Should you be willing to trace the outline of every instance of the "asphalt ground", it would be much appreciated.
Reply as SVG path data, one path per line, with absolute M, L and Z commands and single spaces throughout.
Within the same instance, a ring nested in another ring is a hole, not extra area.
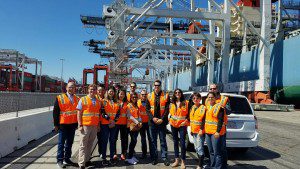
M 241 152 L 237 150 L 229 150 L 229 155 L 228 168 L 233 169 L 239 168 L 264 169 L 268 168 L 273 169 L 281 169 L 285 168 L 290 169 L 295 169 L 300 168 L 300 111 L 290 112 L 280 112 L 260 111 L 256 113 L 258 119 L 260 138 L 259 145 L 258 147 L 249 149 L 246 153 Z M 57 142 L 57 134 L 53 132 L 37 140 L 30 143 L 26 146 L 5 157 L 0 159 L 0 167 L 16 169 L 27 168 L 34 169 L 57 168 L 56 164 Z M 140 161 L 137 165 L 128 165 L 123 161 L 119 161 L 117 165 L 108 167 L 106 168 L 126 168 L 130 169 L 139 168 L 143 169 L 152 168 L 172 168 L 164 166 L 163 161 L 160 160 L 158 165 L 153 166 L 149 157 L 148 158 Z M 188 151 L 186 163 L 188 168 L 196 168 L 196 153 L 193 151 Z M 77 132 L 73 146 L 72 161 L 77 162 L 79 139 Z M 86 168 L 100 168 L 100 160 L 96 146 L 92 158 L 93 165 Z M 172 162 L 174 156 L 172 136 L 168 133 L 167 137 L 167 141 L 169 152 L 169 158 Z M 139 140 L 135 150 L 138 158 L 141 154 L 141 145 Z M 120 143 L 118 140 L 118 152 L 120 152 Z M 77 167 L 67 166 L 67 168 L 75 168 Z

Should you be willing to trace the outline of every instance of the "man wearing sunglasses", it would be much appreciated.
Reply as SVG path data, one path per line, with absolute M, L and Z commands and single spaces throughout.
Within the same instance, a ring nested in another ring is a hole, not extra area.
M 149 117 L 149 124 L 151 140 L 152 144 L 150 154 L 152 161 L 152 165 L 156 165 L 158 162 L 157 140 L 158 134 L 159 136 L 161 147 L 161 156 L 164 161 L 164 166 L 169 166 L 170 164 L 168 158 L 166 138 L 166 126 L 168 123 L 169 105 L 170 103 L 169 94 L 164 94 L 164 93 L 161 89 L 161 81 L 157 79 L 154 83 L 154 91 L 148 95 L 148 99 L 149 103 L 147 106 L 147 110 L 146 110 Z
M 130 87 L 130 91 L 131 92 L 127 93 L 127 99 L 129 103 L 130 101 L 130 96 L 131 94 L 136 92 L 136 86 L 137 86 L 135 82 L 131 82 Z

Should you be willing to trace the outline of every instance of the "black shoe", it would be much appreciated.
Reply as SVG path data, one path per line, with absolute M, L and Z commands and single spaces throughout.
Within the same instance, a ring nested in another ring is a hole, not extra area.
M 102 166 L 107 167 L 105 166 L 109 166 L 109 160 L 108 162 L 105 158 L 103 161 L 102 159 Z
M 117 160 L 111 159 L 110 161 L 110 165 L 116 165 L 117 164 Z
M 62 169 L 60 168 L 65 168 L 65 166 L 62 161 L 61 161 L 57 162 L 58 169 L 59 168 Z
M 63 163 L 63 164 L 71 166 L 76 166 L 77 164 L 73 162 L 69 159 L 65 159 Z
M 140 159 L 146 159 L 147 157 L 147 155 L 146 154 L 142 154 L 140 157 Z
M 85 167 L 83 166 L 78 167 L 81 169 L 85 169 Z
M 156 159 L 152 161 L 152 165 L 154 165 L 158 164 L 158 163 L 157 159 Z
M 170 164 L 169 160 L 167 158 L 166 160 L 165 158 L 164 163 L 165 166 L 169 166 Z
M 92 166 L 92 162 L 91 161 L 87 161 L 85 164 L 85 166 Z

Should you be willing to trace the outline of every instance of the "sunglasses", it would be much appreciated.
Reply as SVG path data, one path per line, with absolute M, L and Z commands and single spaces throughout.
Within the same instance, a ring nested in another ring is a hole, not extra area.
M 135 88 L 137 86 L 130 86 L 131 88 Z
M 210 88 L 210 90 L 216 90 L 218 88 Z

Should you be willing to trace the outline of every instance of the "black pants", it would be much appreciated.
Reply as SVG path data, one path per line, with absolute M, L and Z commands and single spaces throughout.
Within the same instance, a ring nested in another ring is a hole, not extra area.
M 140 129 L 141 143 L 142 154 L 145 155 L 147 154 L 147 140 L 148 138 L 148 143 L 150 151 L 152 150 L 151 147 L 152 146 L 151 141 L 150 131 L 149 126 L 147 121 L 146 123 L 144 123 L 142 124 L 142 128 Z M 147 139 L 146 137 L 147 134 Z
M 122 151 L 121 153 L 125 155 L 126 155 L 128 148 L 128 132 L 129 128 L 128 130 L 127 125 L 116 125 L 115 143 L 116 143 L 118 139 L 119 133 L 120 131 L 121 147 L 121 151 Z M 115 148 L 115 154 L 117 154 L 117 150 Z
M 132 158 L 134 153 L 134 149 L 137 143 L 137 139 L 139 131 L 130 131 L 131 141 L 129 146 L 128 159 L 131 159 Z

